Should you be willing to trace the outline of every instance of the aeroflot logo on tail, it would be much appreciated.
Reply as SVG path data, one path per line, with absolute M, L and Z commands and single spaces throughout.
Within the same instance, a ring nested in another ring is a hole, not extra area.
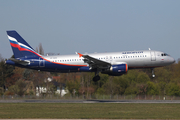
M 134 51 L 132 52 L 122 52 L 122 54 L 136 54 L 143 53 L 143 51 L 135 51 L 137 52 Z
M 21 50 L 27 50 L 25 49 L 33 51 L 34 53 L 34 50 L 33 50 L 27 46 L 19 42 L 14 38 L 10 36 L 8 36 L 10 42 L 13 47 L 16 47 Z

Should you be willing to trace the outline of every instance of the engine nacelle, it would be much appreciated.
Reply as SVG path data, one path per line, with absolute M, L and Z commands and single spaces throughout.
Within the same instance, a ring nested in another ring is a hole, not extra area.
M 101 73 L 106 74 L 113 76 L 119 76 L 123 74 L 127 73 L 128 69 L 128 65 L 126 63 L 122 63 L 122 64 L 111 65 L 110 69 L 108 70 L 101 71 Z M 91 72 L 94 70 L 90 69 L 92 68 L 88 66 L 86 67 L 82 67 L 78 68 L 78 71 L 81 72 Z
M 128 69 L 128 65 L 126 64 L 120 64 L 116 65 L 112 65 L 110 68 L 110 72 L 107 74 L 115 76 L 119 76 L 123 74 L 127 73 Z

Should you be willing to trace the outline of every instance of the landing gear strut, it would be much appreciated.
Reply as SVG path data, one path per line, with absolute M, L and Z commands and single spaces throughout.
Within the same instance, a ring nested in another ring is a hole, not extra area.
M 152 73 L 152 77 L 154 78 L 155 76 L 154 72 L 154 68 L 151 69 Z

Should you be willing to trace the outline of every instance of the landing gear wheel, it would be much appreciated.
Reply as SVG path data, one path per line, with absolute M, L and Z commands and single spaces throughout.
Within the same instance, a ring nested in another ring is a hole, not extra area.
M 151 69 L 152 73 L 152 77 L 154 78 L 155 76 L 154 72 L 154 68 Z
M 100 80 L 100 76 L 98 75 L 94 77 L 93 80 L 95 82 L 99 81 Z

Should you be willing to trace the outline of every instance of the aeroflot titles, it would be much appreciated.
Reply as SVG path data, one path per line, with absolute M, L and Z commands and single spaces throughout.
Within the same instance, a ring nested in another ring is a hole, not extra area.
M 134 51 L 132 52 L 122 52 L 122 54 L 134 54 L 143 53 L 143 51 L 135 51 L 137 52 Z

